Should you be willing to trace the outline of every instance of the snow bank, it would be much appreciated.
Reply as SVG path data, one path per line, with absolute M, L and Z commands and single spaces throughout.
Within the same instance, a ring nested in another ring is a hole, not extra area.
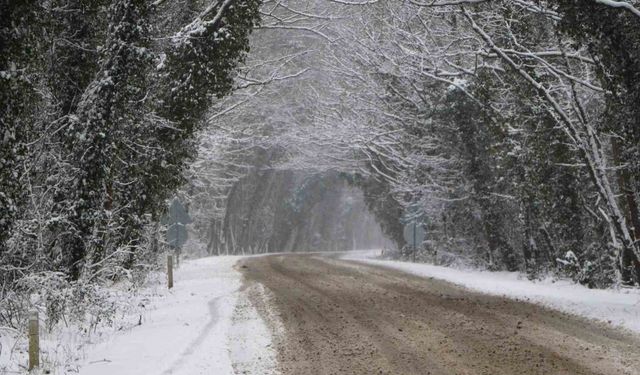
M 212 257 L 186 262 L 176 273 L 175 287 L 167 297 L 158 302 L 157 308 L 146 316 L 142 325 L 127 333 L 115 336 L 110 340 L 91 349 L 85 366 L 81 367 L 81 374 L 106 375 L 183 374 L 187 375 L 206 374 L 233 374 L 238 361 L 242 359 L 242 365 L 253 364 L 254 374 L 267 374 L 275 365 L 275 353 L 270 348 L 270 333 L 254 309 L 239 290 L 241 285 L 241 274 L 232 267 L 240 257 Z M 240 348 L 233 344 L 238 342 L 238 332 L 245 332 L 249 327 L 253 336 L 252 340 Z M 241 303 L 243 316 L 240 324 L 237 318 L 239 299 Z
M 141 325 L 121 334 L 116 334 L 108 340 L 89 349 L 86 364 L 79 369 L 81 374 L 101 375 L 166 374 L 199 374 L 207 370 L 211 373 L 233 374 L 232 365 L 228 356 L 224 341 L 237 296 L 233 293 L 240 287 L 240 281 L 232 267 L 238 259 L 228 258 L 206 258 L 186 263 L 175 271 L 175 286 L 164 298 L 157 300 L 153 309 L 144 316 Z
M 264 320 L 258 318 L 258 311 L 249 298 L 249 292 L 257 293 L 262 301 L 268 301 L 267 292 L 261 284 L 254 284 L 240 296 L 234 312 L 232 330 L 229 336 L 230 352 L 236 374 L 274 375 L 278 374 L 275 352 L 272 347 L 271 330 L 276 328 L 277 334 L 283 334 L 282 330 L 277 327 L 267 327 Z M 268 315 L 266 320 L 274 324 L 274 315 L 272 311 L 267 311 Z
M 53 374 L 77 373 L 83 375 L 160 375 L 235 374 L 234 368 L 241 366 L 253 370 L 245 373 L 261 375 L 275 373 L 275 353 L 271 348 L 271 333 L 240 289 L 243 276 L 233 267 L 240 258 L 228 256 L 197 259 L 184 262 L 174 272 L 175 284 L 173 290 L 167 290 L 164 284 L 164 275 L 160 275 L 161 280 L 142 291 L 144 308 L 132 311 L 117 322 L 116 328 L 99 331 L 90 336 L 94 342 L 86 343 L 87 335 L 78 333 L 78 327 L 71 327 L 43 337 L 43 369 Z M 4 360 L 26 362 L 20 354 Z M 241 304 L 242 319 L 237 319 L 239 308 Z M 251 340 L 237 336 L 252 334 Z M 20 368 L 14 365 L 5 368 Z M 15 370 L 16 374 L 26 372 Z M 238 342 L 246 343 L 239 347 Z
M 433 265 L 374 259 L 381 255 L 380 250 L 348 252 L 341 259 L 354 260 L 400 270 L 417 276 L 430 277 L 446 281 L 478 291 L 490 294 L 522 299 L 576 315 L 609 323 L 640 333 L 640 290 L 600 290 L 590 289 L 567 280 L 560 280 L 548 279 L 540 281 L 531 281 L 521 274 L 514 272 L 495 272 L 471 270 L 461 270 Z

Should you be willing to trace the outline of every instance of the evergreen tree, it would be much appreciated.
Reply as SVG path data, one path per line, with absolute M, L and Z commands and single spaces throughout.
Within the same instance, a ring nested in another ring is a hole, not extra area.
M 23 165 L 27 152 L 25 144 L 33 124 L 35 117 L 32 111 L 38 99 L 34 85 L 34 69 L 38 64 L 38 54 L 37 24 L 39 5 L 36 1 L 25 1 L 4 0 L 0 2 L 0 72 L 0 257 L 8 250 L 6 242 L 10 238 L 16 219 L 21 216 L 26 193 L 21 182 L 24 171 Z
M 635 243 L 635 248 L 627 246 L 620 253 L 619 260 L 623 279 L 628 283 L 640 283 L 640 241 L 640 208 L 638 204 L 640 197 L 640 124 L 640 109 L 637 104 L 640 98 L 640 26 L 636 15 L 592 0 L 587 1 L 563 0 L 557 2 L 557 9 L 563 16 L 560 22 L 561 30 L 588 48 L 598 61 L 597 71 L 600 82 L 606 90 L 606 109 L 602 118 L 601 129 L 615 134 L 611 139 L 612 155 L 617 166 L 618 186 L 621 196 L 621 203 L 625 210 L 625 217 Z

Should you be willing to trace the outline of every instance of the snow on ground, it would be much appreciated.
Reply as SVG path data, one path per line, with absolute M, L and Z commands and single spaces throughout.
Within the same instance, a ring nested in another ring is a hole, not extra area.
M 263 375 L 275 373 L 275 353 L 271 347 L 271 333 L 241 290 L 241 274 L 233 267 L 240 257 L 222 256 L 185 261 L 174 272 L 175 285 L 173 289 L 167 290 L 163 283 L 157 283 L 141 293 L 152 297 L 147 299 L 143 315 L 131 314 L 123 320 L 133 323 L 118 331 L 102 331 L 100 335 L 93 335 L 93 343 L 82 342 L 83 335 L 73 333 L 73 327 L 65 332 L 45 336 L 43 340 L 43 369 L 53 374 L 120 375 L 193 375 L 204 374 L 229 375 L 237 373 Z M 18 355 L 14 359 L 22 361 L 24 356 Z M 245 372 L 236 372 L 240 367 Z
M 277 375 L 277 364 L 274 350 L 272 348 L 271 330 L 275 329 L 277 335 L 281 335 L 283 331 L 279 326 L 273 327 L 274 319 L 272 310 L 265 311 L 270 314 L 266 320 L 258 319 L 258 311 L 249 298 L 249 293 L 257 293 L 260 301 L 268 301 L 267 292 L 261 284 L 255 284 L 241 294 L 235 308 L 233 316 L 233 327 L 230 336 L 230 352 L 236 375 L 237 374 Z
M 377 259 L 381 254 L 381 250 L 371 250 L 367 251 L 357 251 L 346 253 L 342 258 L 395 269 L 419 276 L 440 279 L 478 291 L 490 294 L 522 299 L 556 309 L 565 312 L 613 324 L 640 333 L 640 290 L 635 289 L 607 290 L 588 289 L 569 280 L 555 280 L 550 278 L 540 281 L 531 281 L 521 274 L 516 272 L 495 272 L 472 270 L 460 270 L 442 266 Z
M 251 372 L 242 372 L 248 374 L 265 374 L 275 367 L 275 355 L 270 346 L 270 333 L 252 306 L 240 292 L 241 274 L 233 268 L 239 257 L 213 257 L 186 262 L 176 273 L 175 287 L 166 298 L 159 302 L 156 310 L 149 313 L 141 326 L 124 335 L 116 336 L 111 340 L 92 349 L 87 359 L 87 364 L 81 368 L 81 374 L 106 375 L 183 374 L 187 375 L 206 374 L 233 374 L 239 360 L 243 366 L 250 362 L 253 366 Z M 243 340 L 245 344 L 241 348 L 234 344 L 249 332 L 253 340 Z M 233 318 L 238 311 L 242 311 L 242 319 Z M 237 307 L 239 300 L 242 308 Z

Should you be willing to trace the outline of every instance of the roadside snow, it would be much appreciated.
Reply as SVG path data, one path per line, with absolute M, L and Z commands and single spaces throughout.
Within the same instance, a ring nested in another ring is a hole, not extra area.
M 182 375 L 196 375 L 200 374 L 233 375 L 240 367 L 245 371 L 241 374 L 275 374 L 275 353 L 271 346 L 271 333 L 241 289 L 242 275 L 233 267 L 241 257 L 223 256 L 184 261 L 174 272 L 175 286 L 170 290 L 166 290 L 164 275 L 158 274 L 159 279 L 141 292 L 141 308 L 129 311 L 128 315 L 119 318 L 114 329 L 104 328 L 90 335 L 91 342 L 87 342 L 87 334 L 78 332 L 80 328 L 71 326 L 42 336 L 42 373 L 58 374 L 103 375 Z M 0 351 L 0 373 L 25 374 L 26 354 L 23 349 L 13 350 L 14 355 L 8 355 L 6 343 L 4 349 Z M 11 345 L 27 347 L 25 340 L 21 338 Z
M 262 284 L 254 284 L 242 293 L 236 305 L 233 320 L 232 332 L 229 336 L 230 351 L 231 357 L 236 374 L 278 375 L 275 353 L 272 348 L 271 332 L 267 326 L 264 320 L 258 318 L 258 311 L 249 298 L 249 293 L 254 293 L 259 295 L 261 301 L 267 300 L 266 292 Z M 269 314 L 266 321 L 273 323 L 273 314 Z
M 177 374 L 193 375 L 200 374 L 234 374 L 235 358 L 240 357 L 244 363 L 253 363 L 254 372 L 243 372 L 247 374 L 262 374 L 274 367 L 274 353 L 269 347 L 271 340 L 270 333 L 256 312 L 239 290 L 241 285 L 241 274 L 233 268 L 239 257 L 211 257 L 186 262 L 177 270 L 174 289 L 144 319 L 142 325 L 125 334 L 115 336 L 108 342 L 96 346 L 90 350 L 86 365 L 82 367 L 80 373 L 89 375 L 135 375 L 156 374 L 160 375 Z M 250 327 L 253 340 L 243 348 L 241 355 L 234 353 L 239 349 L 235 346 L 238 324 L 234 316 L 239 299 L 244 307 L 242 320 L 245 328 Z
M 382 255 L 380 250 L 358 251 L 346 253 L 341 259 L 355 260 L 369 264 L 382 266 L 399 270 L 418 276 L 435 278 L 466 287 L 473 290 L 490 294 L 522 299 L 572 314 L 613 324 L 640 333 L 640 290 L 600 290 L 590 289 L 567 280 L 559 280 L 547 279 L 540 281 L 531 281 L 518 272 L 495 272 L 471 270 L 462 270 L 433 265 L 374 259 Z

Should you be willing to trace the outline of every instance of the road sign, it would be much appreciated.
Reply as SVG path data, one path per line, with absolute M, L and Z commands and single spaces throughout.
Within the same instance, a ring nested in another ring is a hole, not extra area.
M 407 244 L 413 248 L 413 257 L 415 262 L 416 252 L 426 237 L 426 232 L 424 228 L 425 217 L 421 207 L 417 204 L 413 204 L 407 208 L 401 220 L 404 225 L 403 236 Z
M 406 224 L 403 232 L 404 238 L 407 243 L 415 248 L 420 246 L 426 237 L 426 232 L 423 227 L 422 223 L 418 223 L 414 221 L 414 222 Z
M 181 248 L 186 242 L 188 238 L 188 233 L 184 224 L 180 223 L 172 223 L 168 228 L 166 234 L 166 240 L 168 244 L 171 248 Z
M 401 221 L 404 224 L 408 224 L 413 222 L 424 223 L 425 221 L 425 216 L 423 210 L 421 206 L 417 204 L 413 204 L 405 208 L 405 212 L 402 216 Z
M 163 221 L 168 226 L 166 234 L 166 241 L 171 248 L 180 249 L 186 242 L 188 238 L 188 234 L 185 225 L 192 222 L 185 207 L 181 204 L 177 198 L 175 198 L 170 205 L 168 212 Z

